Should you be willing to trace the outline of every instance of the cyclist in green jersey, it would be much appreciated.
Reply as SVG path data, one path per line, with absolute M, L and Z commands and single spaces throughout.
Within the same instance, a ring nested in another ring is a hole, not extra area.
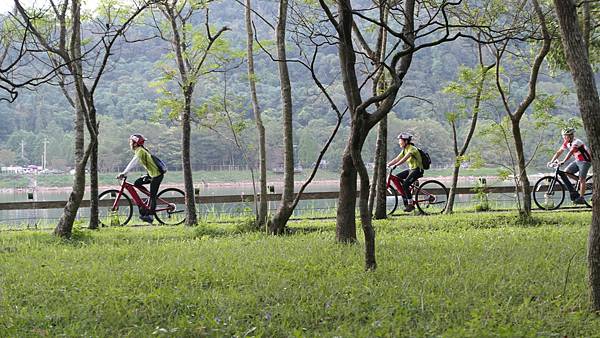
M 127 166 L 124 171 L 119 174 L 116 178 L 122 178 L 126 176 L 129 171 L 139 163 L 144 167 L 147 172 L 147 174 L 137 179 L 134 183 L 135 186 L 141 187 L 145 184 L 150 184 L 150 201 L 149 205 L 150 209 L 146 209 L 140 206 L 140 219 L 151 224 L 153 221 L 153 216 L 156 205 L 156 198 L 159 188 L 164 176 L 155 162 L 151 154 L 144 146 L 146 140 L 142 134 L 134 134 L 129 137 L 129 143 L 130 147 L 134 152 L 134 156 Z
M 401 153 L 389 162 L 387 164 L 388 167 L 395 167 L 407 162 L 407 164 L 409 169 L 402 171 L 396 175 L 402 182 L 402 187 L 404 191 L 405 201 L 405 207 L 404 211 L 409 212 L 415 210 L 414 202 L 409 188 L 411 184 L 419 178 L 423 176 L 424 171 L 420 152 L 416 146 L 411 142 L 412 138 L 412 135 L 408 133 L 402 133 L 397 136 L 399 144 L 402 149 Z

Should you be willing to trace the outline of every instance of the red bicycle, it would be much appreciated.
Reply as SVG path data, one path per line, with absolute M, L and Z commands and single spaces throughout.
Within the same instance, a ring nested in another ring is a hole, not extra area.
M 127 176 L 121 180 L 120 189 L 110 189 L 102 192 L 99 196 L 99 221 L 104 226 L 122 226 L 127 224 L 133 216 L 133 204 L 146 209 L 149 209 L 150 192 L 144 187 L 139 187 L 127 182 Z M 155 214 L 156 219 L 162 224 L 171 225 L 177 225 L 185 222 L 185 194 L 182 190 L 175 188 L 167 188 L 160 191 L 157 195 Z M 143 199 L 139 196 L 138 191 L 145 195 Z M 127 189 L 128 195 L 123 191 Z
M 441 213 L 445 210 L 448 200 L 448 190 L 441 182 L 434 180 L 428 180 L 420 184 L 418 179 L 410 185 L 410 190 L 414 200 L 416 208 L 423 214 L 437 214 Z M 387 187 L 386 209 L 389 215 L 392 215 L 396 210 L 398 206 L 398 197 L 400 196 L 404 202 L 405 191 L 402 186 L 402 181 L 392 173 L 395 167 L 390 169 L 387 180 Z

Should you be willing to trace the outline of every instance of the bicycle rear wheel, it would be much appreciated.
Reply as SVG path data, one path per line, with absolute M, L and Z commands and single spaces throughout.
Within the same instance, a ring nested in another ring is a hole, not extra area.
M 589 176 L 586 180 L 586 190 L 584 196 L 585 204 L 589 207 L 591 208 L 592 206 L 593 185 L 593 176 Z
M 186 219 L 186 215 L 185 194 L 182 190 L 175 188 L 168 188 L 161 191 L 157 196 L 155 216 L 160 223 L 167 225 L 177 225 L 183 223 Z
M 125 193 L 121 194 L 115 210 L 113 210 L 113 205 L 115 205 L 115 201 L 119 195 L 119 190 L 111 189 L 103 192 L 98 196 L 99 202 L 99 221 L 102 226 L 122 226 L 128 223 L 132 216 L 133 212 L 133 206 L 130 198 Z
M 386 197 L 386 211 L 388 215 L 392 215 L 395 211 L 397 207 L 398 203 L 398 193 L 394 188 L 390 186 L 387 190 Z
M 415 195 L 415 205 L 422 214 L 440 214 L 445 210 L 448 200 L 448 190 L 441 182 L 434 180 L 428 180 L 419 186 Z
M 540 209 L 547 210 L 554 210 L 560 207 L 564 200 L 565 194 L 565 189 L 563 184 L 553 176 L 544 176 L 538 180 L 534 186 L 533 197 L 534 202 Z

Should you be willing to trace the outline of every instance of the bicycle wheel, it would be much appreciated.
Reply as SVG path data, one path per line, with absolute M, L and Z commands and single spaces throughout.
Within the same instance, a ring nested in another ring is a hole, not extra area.
M 415 195 L 415 205 L 422 214 L 440 214 L 445 210 L 448 200 L 448 190 L 441 182 L 434 180 L 428 180 L 419 186 Z
M 133 212 L 133 206 L 130 198 L 125 193 L 121 194 L 116 210 L 113 210 L 113 206 L 115 201 L 119 195 L 119 190 L 111 189 L 102 192 L 98 197 L 99 201 L 99 221 L 102 226 L 122 226 L 128 223 L 132 216 Z
M 186 218 L 185 194 L 182 190 L 175 188 L 168 188 L 161 191 L 157 196 L 155 216 L 160 223 L 168 225 L 177 225 L 183 223 Z
M 565 194 L 565 189 L 563 184 L 553 176 L 544 176 L 535 183 L 533 191 L 533 196 L 534 202 L 540 209 L 547 210 L 554 210 L 560 207 L 564 200 Z
M 398 193 L 394 188 L 390 186 L 387 190 L 386 199 L 386 210 L 388 215 L 392 215 L 395 211 L 397 207 L 398 203 Z
M 585 202 L 586 206 L 590 207 L 591 209 L 592 205 L 593 185 L 593 176 L 589 176 L 586 180 L 586 190 L 584 196 L 583 195 Z

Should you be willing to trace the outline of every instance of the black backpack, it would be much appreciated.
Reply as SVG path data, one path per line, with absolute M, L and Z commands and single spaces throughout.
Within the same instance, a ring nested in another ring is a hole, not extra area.
M 154 162 L 158 168 L 161 174 L 163 174 L 167 172 L 167 167 L 165 163 L 155 155 L 151 155 L 152 158 Z
M 420 148 L 416 148 L 418 149 L 421 156 L 423 168 L 425 170 L 430 169 L 431 164 L 431 160 L 430 156 L 427 152 Z

